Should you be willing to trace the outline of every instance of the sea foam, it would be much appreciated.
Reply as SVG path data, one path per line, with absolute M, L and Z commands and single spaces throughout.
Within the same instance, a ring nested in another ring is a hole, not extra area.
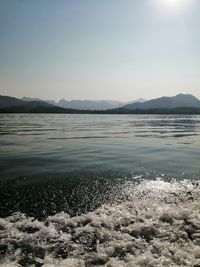
M 118 203 L 103 205 L 99 208 L 91 212 L 77 216 L 72 217 L 68 214 L 63 212 L 48 217 L 42 221 L 27 216 L 21 213 L 15 213 L 8 217 L 0 219 L 0 265 L 5 267 L 20 266 L 58 266 L 77 267 L 96 266 L 119 267 L 146 266 L 192 266 L 196 267 L 200 266 L 200 190 L 198 182 L 193 182 L 186 180 L 180 182 L 176 181 L 167 182 L 160 179 L 153 181 L 142 180 L 136 184 L 128 182 L 121 188 L 121 194 L 125 194 L 129 195 L 129 200 Z

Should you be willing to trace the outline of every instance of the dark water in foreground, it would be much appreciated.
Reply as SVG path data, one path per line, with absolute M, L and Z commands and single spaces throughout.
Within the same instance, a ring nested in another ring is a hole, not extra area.
M 0 266 L 9 267 L 13 266 L 74 267 L 121 267 L 200 266 L 200 187 L 199 183 L 200 173 L 200 116 L 188 116 L 80 115 L 4 115 L 0 114 Z
M 141 176 L 147 179 L 153 179 L 161 177 L 165 180 L 178 179 L 198 179 L 200 172 L 199 162 L 200 158 L 200 116 L 189 116 L 115 115 L 56 115 L 24 114 L 4 115 L 0 114 L 0 172 L 1 190 L 0 195 L 1 209 L 0 216 L 6 216 L 17 210 L 40 218 L 63 210 L 72 214 L 80 213 L 93 209 L 106 202 L 119 201 L 125 198 L 120 193 L 121 186 L 128 181 L 135 181 L 137 176 Z

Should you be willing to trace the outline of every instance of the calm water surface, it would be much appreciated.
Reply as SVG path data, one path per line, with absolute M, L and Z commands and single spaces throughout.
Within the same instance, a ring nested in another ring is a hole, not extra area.
M 161 177 L 167 180 L 174 179 L 198 179 L 200 175 L 199 161 L 200 157 L 200 116 L 159 115 L 57 115 L 25 114 L 0 114 L 0 155 L 1 207 L 3 207 L 1 217 L 16 211 L 20 211 L 39 216 L 63 210 L 73 213 L 93 209 L 100 204 L 121 197 L 115 186 L 129 180 L 134 180 L 139 176 L 149 179 Z

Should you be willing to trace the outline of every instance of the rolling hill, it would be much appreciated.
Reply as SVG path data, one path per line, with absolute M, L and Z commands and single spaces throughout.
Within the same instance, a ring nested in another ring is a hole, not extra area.
M 55 106 L 50 104 L 43 101 L 28 101 L 28 102 L 17 98 L 8 96 L 4 96 L 0 95 L 0 112 L 3 113 L 10 113 L 8 112 L 15 113 L 60 113 L 64 113 L 67 111 L 66 110 L 60 107 Z
M 162 97 L 150 100 L 143 103 L 136 102 L 138 103 L 133 103 L 123 106 L 122 108 L 130 110 L 135 110 L 139 109 L 139 110 L 158 109 L 172 109 L 182 107 L 187 108 L 185 107 L 200 108 L 200 100 L 194 96 L 189 94 L 178 94 L 178 95 L 171 97 Z

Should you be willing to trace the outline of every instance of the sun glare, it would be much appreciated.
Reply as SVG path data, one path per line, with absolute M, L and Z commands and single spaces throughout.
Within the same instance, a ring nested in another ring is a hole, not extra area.
M 164 5 L 173 6 L 181 5 L 183 1 L 184 0 L 162 0 Z
M 154 0 L 156 6 L 162 13 L 175 14 L 179 14 L 183 13 L 188 10 L 193 1 L 194 0 Z

